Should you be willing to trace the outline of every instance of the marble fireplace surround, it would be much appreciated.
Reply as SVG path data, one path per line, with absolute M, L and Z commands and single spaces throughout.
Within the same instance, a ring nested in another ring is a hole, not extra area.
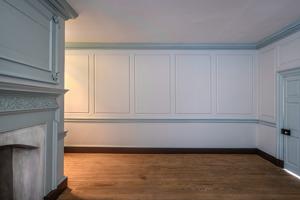
M 15 146 L 20 147 L 25 146 L 34 147 L 29 151 L 38 153 L 39 161 L 33 161 L 39 163 L 39 168 L 33 168 L 37 174 L 40 173 L 42 177 L 37 181 L 41 181 L 40 188 L 36 186 L 32 190 L 36 191 L 36 197 L 28 197 L 22 196 L 24 200 L 28 198 L 32 199 L 40 199 L 46 195 L 57 187 L 57 152 L 58 126 L 60 114 L 60 110 L 56 99 L 66 91 L 62 89 L 48 88 L 0 82 L 0 147 Z M 22 151 L 21 148 L 13 148 L 18 152 Z M 17 153 L 15 157 L 17 158 L 23 153 Z
M 35 126 L 8 132 L 0 134 L 0 158 L 1 162 L 0 167 L 0 192 L 0 199 L 24 199 L 39 200 L 44 198 L 44 190 L 43 185 L 44 181 L 45 145 L 46 125 L 38 125 Z

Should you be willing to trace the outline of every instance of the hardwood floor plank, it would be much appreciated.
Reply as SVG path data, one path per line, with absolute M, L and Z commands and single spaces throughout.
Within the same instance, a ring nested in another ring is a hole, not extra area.
M 162 154 L 93 154 L 67 153 L 65 156 L 65 172 L 69 179 L 69 189 L 64 192 L 59 198 L 61 200 L 79 199 L 90 200 L 198 200 L 218 200 L 222 199 L 237 200 L 287 200 L 291 199 L 300 200 L 300 181 L 279 168 L 258 156 L 253 154 L 246 155 L 230 154 Z

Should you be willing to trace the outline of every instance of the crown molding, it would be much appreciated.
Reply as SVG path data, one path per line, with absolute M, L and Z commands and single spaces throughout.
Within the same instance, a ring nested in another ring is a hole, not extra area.
M 257 42 L 249 43 L 109 43 L 87 42 L 65 42 L 65 49 L 103 49 L 107 50 L 112 49 L 129 49 L 129 50 L 133 49 L 140 50 L 255 50 L 260 49 L 282 39 L 296 32 L 300 31 L 300 20 L 295 22 L 268 36 L 264 38 Z
M 64 20 L 73 19 L 79 16 L 78 15 L 78 14 L 66 0 L 42 0 L 41 2 L 49 9 L 53 12 L 62 17 Z
M 290 35 L 299 31 L 300 29 L 300 20 L 297 21 L 289 25 L 274 33 L 264 38 L 256 43 L 256 48 L 259 49 L 260 49 L 271 44 L 284 38 Z
M 220 44 L 198 43 L 99 43 L 79 42 L 68 42 L 64 45 L 66 49 L 125 49 L 148 50 L 253 50 L 257 49 L 255 44 L 243 43 L 238 44 L 238 43 L 229 44 L 229 43 Z

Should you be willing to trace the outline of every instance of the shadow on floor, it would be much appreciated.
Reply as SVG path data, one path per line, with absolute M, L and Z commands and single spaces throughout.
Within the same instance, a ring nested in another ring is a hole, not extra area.
M 85 200 L 77 196 L 72 193 L 72 189 L 68 187 L 68 188 L 64 190 L 64 191 L 60 196 L 58 199 L 59 200 Z

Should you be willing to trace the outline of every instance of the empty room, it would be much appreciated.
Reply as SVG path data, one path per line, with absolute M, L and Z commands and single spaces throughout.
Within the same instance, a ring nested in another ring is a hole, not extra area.
M 0 0 L 0 200 L 300 200 L 300 0 Z

